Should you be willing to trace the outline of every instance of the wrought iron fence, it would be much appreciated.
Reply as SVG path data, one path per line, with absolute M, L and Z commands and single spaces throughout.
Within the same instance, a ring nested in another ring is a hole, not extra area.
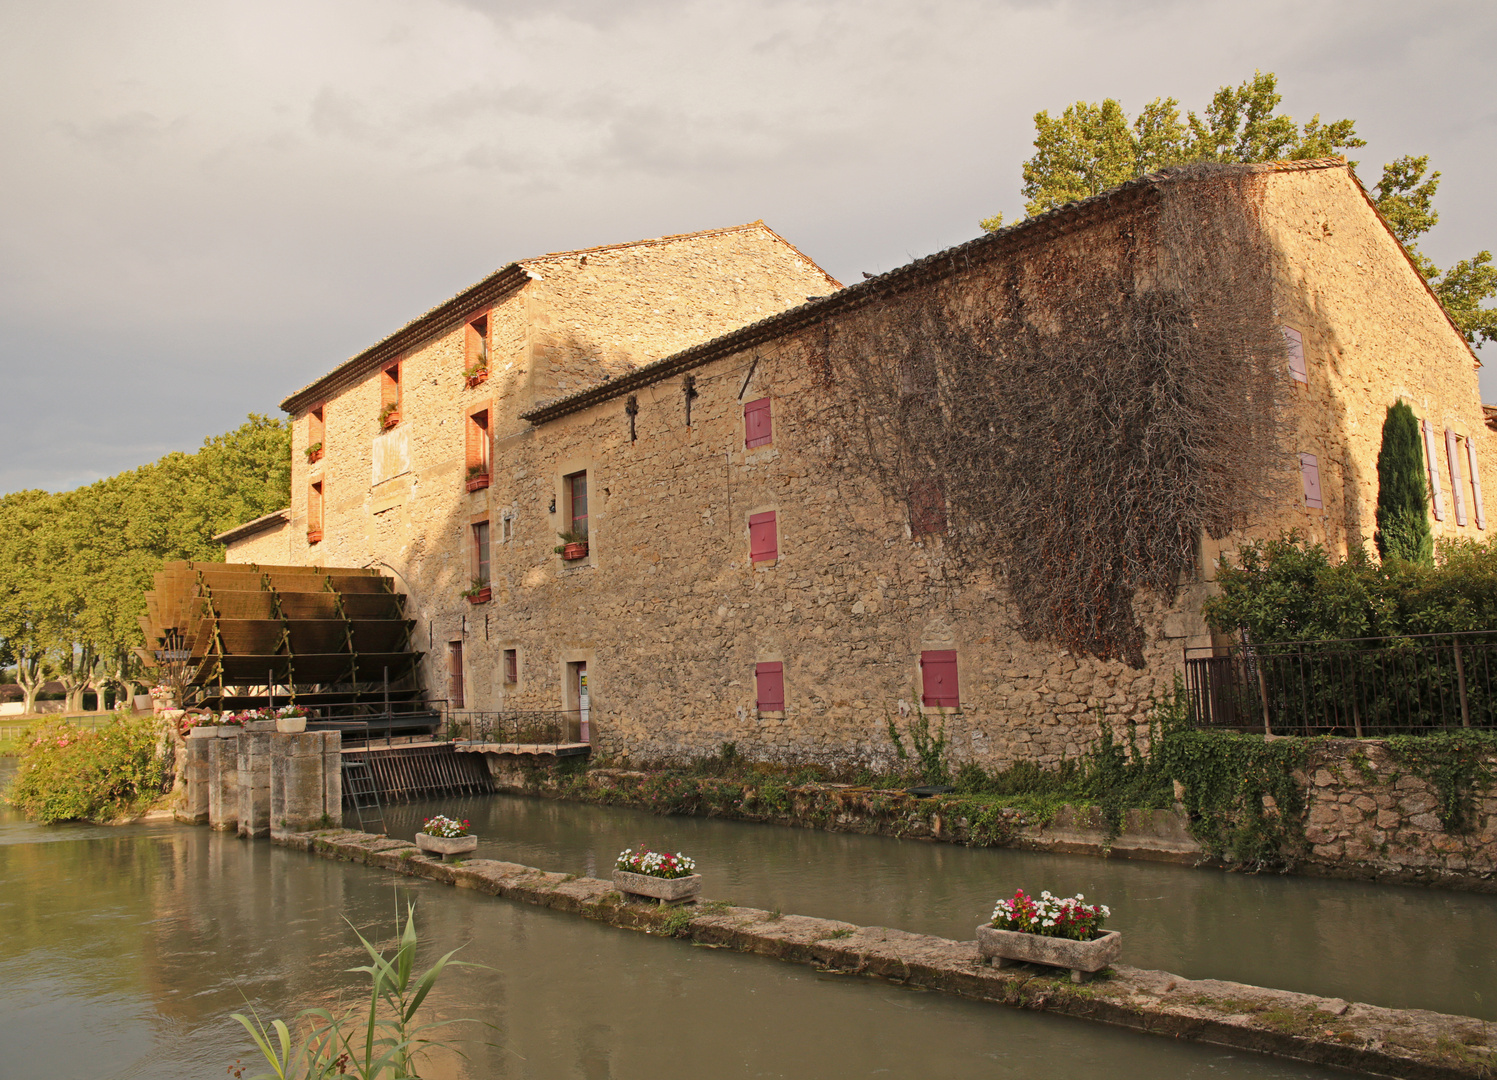
M 488 743 L 535 745 L 551 745 L 578 742 L 581 716 L 580 710 L 484 711 L 455 710 L 448 713 L 448 737 L 452 739 Z
M 1260 731 L 1278 735 L 1334 735 L 1368 737 L 1417 733 L 1456 728 L 1497 728 L 1497 631 L 1231 646 L 1224 655 L 1203 649 L 1186 650 L 1186 686 L 1197 727 Z

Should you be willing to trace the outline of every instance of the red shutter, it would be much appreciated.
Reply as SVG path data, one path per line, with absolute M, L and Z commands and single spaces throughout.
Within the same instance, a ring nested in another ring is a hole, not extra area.
M 945 534 L 947 526 L 946 506 L 941 486 L 937 481 L 928 479 L 915 482 L 910 488 L 909 499 L 910 524 L 912 535 Z
M 1301 453 L 1299 456 L 1301 467 L 1305 503 L 1307 507 L 1319 509 L 1323 507 L 1318 461 L 1315 455 Z
M 1457 525 L 1462 526 L 1468 524 L 1464 500 L 1463 485 L 1458 450 L 1458 441 L 1454 431 L 1446 427 L 1445 432 L 1446 449 L 1452 488 L 1452 499 Z
M 957 653 L 953 650 L 935 650 L 921 652 L 922 686 L 922 703 L 928 706 L 949 707 L 959 707 L 959 696 L 957 670 Z
M 1473 503 L 1476 527 L 1483 530 L 1485 526 L 1483 501 L 1478 470 L 1474 439 L 1468 438 L 1466 442 L 1467 455 L 1473 494 Z
M 1289 368 L 1291 376 L 1294 380 L 1308 384 L 1307 368 L 1304 355 L 1302 337 L 1301 332 L 1286 326 L 1281 328 L 1284 336 L 1289 356 Z
M 784 712 L 784 704 L 783 664 L 779 662 L 767 662 L 756 664 L 757 709 L 762 712 Z
M 1445 516 L 1443 495 L 1440 483 L 1440 478 L 1432 428 L 1427 419 L 1420 421 L 1424 439 L 1427 469 L 1430 485 L 1434 517 L 1438 521 L 1443 521 Z
M 752 448 L 772 443 L 771 398 L 764 398 L 748 403 L 744 406 L 746 448 Z
M 776 516 L 775 512 L 767 512 L 750 516 L 749 521 L 751 558 L 751 562 L 773 561 L 778 558 L 777 541 Z

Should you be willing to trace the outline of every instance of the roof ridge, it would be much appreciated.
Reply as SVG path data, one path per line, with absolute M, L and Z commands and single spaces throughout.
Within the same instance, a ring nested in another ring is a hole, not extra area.
M 642 246 L 648 246 L 746 231 L 758 226 L 772 233 L 761 219 L 752 222 L 717 228 L 636 240 L 554 252 L 538 256 L 516 260 L 516 264 L 522 266 L 531 263 L 545 262 L 599 252 Z

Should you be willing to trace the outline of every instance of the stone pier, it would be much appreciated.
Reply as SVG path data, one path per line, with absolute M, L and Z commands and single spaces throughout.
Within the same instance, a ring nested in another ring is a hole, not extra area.
M 270 835 L 270 799 L 271 743 L 276 736 L 274 720 L 246 723 L 237 741 L 237 775 L 238 797 L 237 832 L 242 837 L 264 837 Z
M 212 829 L 222 831 L 236 830 L 239 816 L 238 753 L 238 732 L 233 738 L 217 738 L 210 741 L 207 776 L 208 796 L 208 823 Z
M 272 837 L 278 838 L 312 829 L 329 827 L 341 821 L 341 733 L 334 731 L 273 735 L 271 743 L 269 797 L 270 831 Z
M 210 784 L 210 753 L 212 745 L 222 740 L 189 736 L 184 742 L 184 751 L 180 759 L 178 781 L 180 788 L 179 803 L 173 815 L 177 821 L 190 824 L 206 824 L 210 818 L 209 792 Z

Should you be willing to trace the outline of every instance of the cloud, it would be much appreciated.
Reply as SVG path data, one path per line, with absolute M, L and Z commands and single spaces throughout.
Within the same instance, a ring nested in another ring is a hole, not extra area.
M 1448 3 L 1414 23 L 1399 3 L 1056 2 L 825 0 L 757 3 L 561 0 L 542 6 L 490 0 L 360 0 L 242 5 L 168 0 L 142 5 L 63 0 L 0 9 L 0 213 L 0 374 L 8 415 L 0 430 L 0 487 L 61 486 L 139 464 L 168 448 L 188 449 L 278 400 L 425 309 L 513 258 L 763 218 L 845 281 L 970 238 L 980 216 L 1020 211 L 1019 176 L 1036 110 L 1116 95 L 1130 111 L 1163 94 L 1199 110 L 1216 86 L 1273 69 L 1292 115 L 1352 116 L 1371 144 L 1363 154 L 1365 179 L 1402 152 L 1428 152 L 1445 175 L 1441 226 L 1424 247 L 1442 264 L 1497 241 L 1497 219 L 1484 181 L 1494 168 L 1494 18 L 1487 3 Z

